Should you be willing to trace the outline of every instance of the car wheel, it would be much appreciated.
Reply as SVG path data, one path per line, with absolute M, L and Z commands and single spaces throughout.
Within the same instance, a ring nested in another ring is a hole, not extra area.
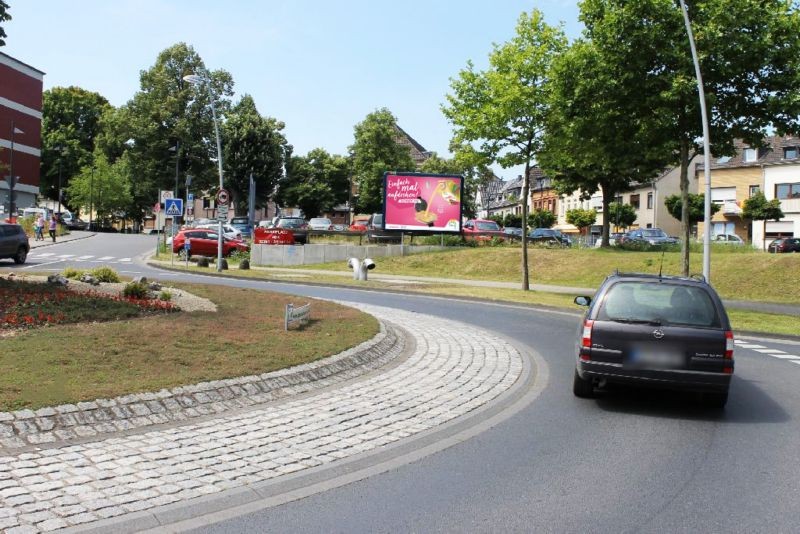
M 703 399 L 707 405 L 713 408 L 720 409 L 724 408 L 727 402 L 728 398 L 728 391 L 723 392 L 705 393 Z
M 24 264 L 26 260 L 28 251 L 27 251 L 25 247 L 19 247 L 19 248 L 16 254 L 13 259 L 16 264 Z
M 594 387 L 591 379 L 586 380 L 586 379 L 581 378 L 576 369 L 574 372 L 573 391 L 574 395 L 581 398 L 590 398 L 594 397 Z

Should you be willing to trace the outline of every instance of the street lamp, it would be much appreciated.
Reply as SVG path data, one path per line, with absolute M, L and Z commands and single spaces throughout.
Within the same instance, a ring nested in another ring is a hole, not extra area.
M 183 80 L 188 82 L 195 86 L 200 86 L 205 85 L 209 88 L 210 103 L 216 139 L 217 149 L 217 157 L 219 181 L 219 189 L 223 190 L 223 161 L 222 148 L 217 117 L 215 109 L 214 96 L 211 90 L 209 80 L 206 76 L 201 76 L 197 74 L 190 74 L 183 77 Z M 222 272 L 223 232 L 222 220 L 218 219 L 218 246 L 217 271 Z
M 58 165 L 59 163 L 58 172 L 58 212 L 60 215 L 62 208 L 62 160 L 65 148 L 60 145 L 56 147 L 59 153 Z
M 687 8 L 684 0 L 679 0 L 687 32 L 694 64 L 699 95 L 703 135 L 704 155 L 704 173 L 705 185 L 704 214 L 705 228 L 703 240 L 703 275 L 706 281 L 710 281 L 710 250 L 711 198 L 710 169 L 710 140 L 708 119 L 702 77 L 693 34 Z M 688 243 L 684 243 L 687 248 Z
M 9 181 L 9 217 L 13 219 L 15 216 L 16 209 L 15 200 L 15 194 L 14 190 L 16 183 L 16 178 L 14 174 L 13 158 L 14 154 L 14 142 L 15 134 L 24 134 L 25 132 L 15 126 L 14 120 L 13 122 L 12 120 L 10 146 L 10 152 L 9 169 L 10 175 L 8 179 Z
M 170 147 L 169 151 L 174 152 L 176 157 L 175 168 L 175 179 L 174 198 L 179 198 L 179 171 L 180 149 L 180 145 L 179 141 L 176 141 L 176 146 Z M 173 236 L 175 232 L 175 218 L 173 218 Z
M 94 172 L 95 168 L 93 163 L 91 168 L 90 189 L 90 201 L 89 224 L 89 231 L 93 230 L 92 229 L 93 202 L 93 192 Z

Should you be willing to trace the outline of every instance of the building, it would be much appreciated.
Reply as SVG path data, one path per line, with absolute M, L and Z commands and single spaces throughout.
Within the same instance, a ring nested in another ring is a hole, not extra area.
M 719 158 L 712 162 L 710 170 L 711 188 L 711 200 L 722 207 L 712 218 L 712 234 L 736 234 L 760 248 L 776 237 L 795 237 L 800 235 L 800 138 L 791 136 L 765 138 L 763 147 L 752 147 L 742 141 L 735 142 L 736 152 L 735 156 Z M 782 220 L 753 224 L 741 216 L 744 202 L 760 189 L 768 200 L 779 199 L 784 216 Z M 705 191 L 705 178 L 702 165 L 696 170 L 700 191 Z M 698 235 L 704 232 L 703 223 L 699 224 Z
M 553 185 L 552 179 L 546 176 L 537 165 L 529 170 L 530 195 L 529 202 L 529 212 L 539 209 L 549 211 L 557 216 L 558 214 L 558 206 L 560 198 Z
M 12 191 L 14 206 L 13 211 L 18 211 L 26 207 L 35 206 L 39 188 L 40 172 L 43 72 L 1 52 L 0 51 L 0 133 L 0 177 L 0 213 L 7 214 L 12 211 Z M 11 188 L 12 166 L 16 181 Z
M 395 139 L 398 145 L 408 147 L 411 156 L 415 163 L 417 169 L 428 159 L 431 157 L 432 153 L 426 149 L 399 126 L 395 124 L 397 135 Z

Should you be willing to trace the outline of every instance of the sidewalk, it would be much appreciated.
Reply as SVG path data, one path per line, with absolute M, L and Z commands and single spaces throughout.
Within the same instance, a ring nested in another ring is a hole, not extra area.
M 44 239 L 40 241 L 34 240 L 33 238 L 29 238 L 29 245 L 31 250 L 43 247 L 45 247 L 61 243 L 92 237 L 97 234 L 95 232 L 81 231 L 73 231 L 68 234 L 61 236 L 57 236 L 55 244 L 49 235 L 45 234 Z
M 502 338 L 463 324 L 426 315 L 346 302 L 374 315 L 389 328 L 406 334 L 405 350 L 390 363 L 362 377 L 306 394 L 186 421 L 97 437 L 64 441 L 16 452 L 6 450 L 0 460 L 0 530 L 11 534 L 34 533 L 69 527 L 93 528 L 105 532 L 124 532 L 149 528 L 162 528 L 177 517 L 192 517 L 263 498 L 263 494 L 284 475 L 334 466 L 337 461 L 385 451 L 400 441 L 441 426 L 495 400 L 518 383 L 526 383 L 531 376 L 521 354 Z M 39 410 L 34 414 L 55 412 L 59 407 Z M 0 420 L 6 420 L 10 414 L 0 414 Z M 0 424 L 6 433 L 11 425 Z

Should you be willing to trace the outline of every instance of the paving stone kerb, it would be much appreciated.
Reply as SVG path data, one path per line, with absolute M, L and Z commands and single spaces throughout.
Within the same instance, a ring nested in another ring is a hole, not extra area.
M 374 338 L 336 355 L 318 361 L 264 374 L 201 383 L 153 392 L 133 394 L 119 397 L 31 410 L 0 412 L 0 454 L 22 447 L 90 437 L 154 425 L 188 420 L 276 400 L 283 397 L 330 386 L 362 375 L 389 363 L 403 351 L 405 340 L 395 327 L 380 321 L 380 331 Z
M 524 372 L 522 355 L 506 341 L 472 326 L 412 312 L 360 305 L 356 306 L 388 323 L 403 325 L 415 341 L 409 355 L 391 366 L 340 386 L 187 423 L 45 449 L 0 456 L 0 528 L 10 532 L 40 532 L 64 527 L 89 526 L 94 522 L 175 503 L 191 505 L 193 499 L 225 491 L 256 488 L 286 474 L 328 464 L 366 452 L 375 451 L 458 418 L 482 406 L 509 390 Z M 203 501 L 203 510 L 208 510 L 208 501 Z

